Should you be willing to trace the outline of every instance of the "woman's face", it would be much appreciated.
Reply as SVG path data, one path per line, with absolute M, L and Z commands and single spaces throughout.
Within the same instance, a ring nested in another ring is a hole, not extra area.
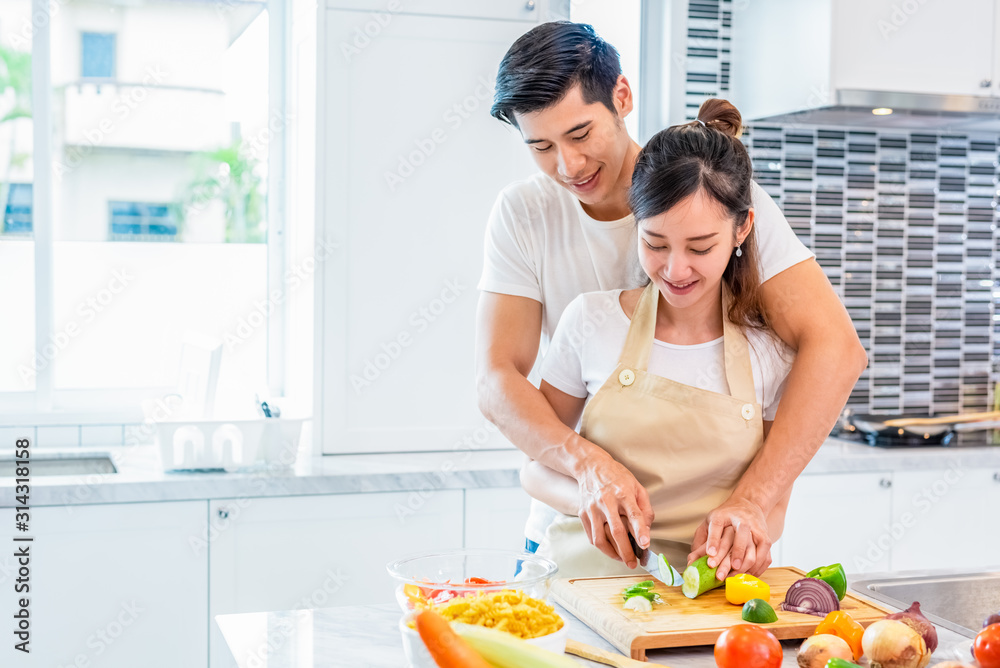
M 665 212 L 638 223 L 638 252 L 641 265 L 669 305 L 676 308 L 685 308 L 719 298 L 722 275 L 737 245 L 743 241 L 752 228 L 753 214 L 751 209 L 747 223 L 734 233 L 734 223 L 727 210 L 700 189 Z

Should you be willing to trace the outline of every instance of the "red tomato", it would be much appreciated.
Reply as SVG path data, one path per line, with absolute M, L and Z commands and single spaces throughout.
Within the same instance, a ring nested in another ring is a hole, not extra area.
M 720 635 L 716 643 L 714 651 L 716 663 L 719 668 L 781 668 L 783 657 L 782 647 L 774 635 L 760 626 L 748 624 L 741 624 L 729 628 Z
M 973 644 L 973 653 L 981 668 L 1000 668 L 1000 622 L 986 627 L 976 637 Z

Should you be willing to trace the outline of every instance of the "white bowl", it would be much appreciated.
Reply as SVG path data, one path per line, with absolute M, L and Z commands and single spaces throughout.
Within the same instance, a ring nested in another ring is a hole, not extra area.
M 399 626 L 402 637 L 404 649 L 410 668 L 437 668 L 437 664 L 432 658 L 416 630 L 409 627 L 408 623 L 415 613 L 408 613 L 401 618 Z M 562 628 L 555 632 L 541 637 L 526 640 L 525 642 L 558 654 L 563 654 L 565 651 L 568 627 L 564 620 Z

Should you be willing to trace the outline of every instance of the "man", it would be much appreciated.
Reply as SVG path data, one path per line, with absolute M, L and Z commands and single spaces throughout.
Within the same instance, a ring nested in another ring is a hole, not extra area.
M 638 287 L 642 282 L 636 259 L 636 224 L 627 207 L 626 196 L 639 146 L 628 134 L 622 121 L 634 107 L 628 81 L 622 76 L 617 52 L 586 25 L 555 21 L 537 26 L 514 43 L 500 64 L 492 115 L 517 128 L 542 173 L 506 188 L 499 196 L 489 220 L 477 323 L 477 378 L 480 410 L 516 445 L 531 458 L 578 481 L 583 504 L 579 513 L 591 542 L 605 554 L 634 568 L 636 561 L 627 536 L 630 529 L 641 547 L 648 547 L 652 512 L 646 492 L 630 473 L 604 451 L 561 423 L 538 389 L 528 379 L 543 341 L 547 342 L 565 306 L 581 292 Z M 710 514 L 696 533 L 689 562 L 706 553 L 721 580 L 730 572 L 760 572 L 770 563 L 770 542 L 765 517 L 781 501 L 829 433 L 868 359 L 846 312 L 812 254 L 799 242 L 771 198 L 755 184 L 754 197 L 765 306 L 775 332 L 798 353 L 769 436 L 729 499 Z M 537 542 L 544 527 L 528 525 L 528 539 Z

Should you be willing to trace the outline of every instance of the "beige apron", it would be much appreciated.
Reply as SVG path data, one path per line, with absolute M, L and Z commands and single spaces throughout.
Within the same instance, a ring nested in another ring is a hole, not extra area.
M 710 511 L 724 503 L 763 444 L 762 408 L 757 404 L 747 339 L 725 316 L 727 299 L 723 301 L 725 373 L 731 395 L 725 395 L 682 384 L 646 371 L 654 339 L 659 292 L 652 283 L 643 292 L 636 307 L 618 366 L 588 404 L 582 418 L 581 435 L 598 445 L 633 473 L 649 494 L 655 517 L 651 530 L 652 549 L 662 553 L 677 568 L 683 571 L 695 532 Z M 635 573 L 622 563 L 608 558 L 588 541 L 581 522 L 576 516 L 560 515 L 549 527 L 537 553 L 557 562 L 561 578 Z

